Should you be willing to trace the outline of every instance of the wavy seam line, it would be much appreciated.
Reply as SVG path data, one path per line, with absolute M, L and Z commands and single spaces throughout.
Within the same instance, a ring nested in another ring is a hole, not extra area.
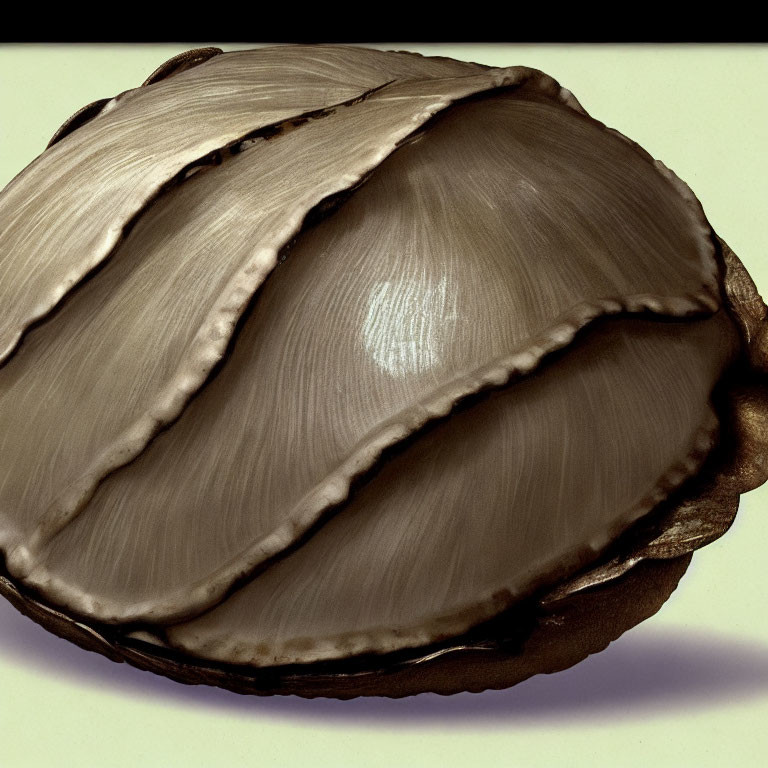
M 15 574 L 21 575 L 30 569 L 38 552 L 85 508 L 105 476 L 137 458 L 160 431 L 179 417 L 193 396 L 203 388 L 211 372 L 227 352 L 238 322 L 255 294 L 278 263 L 280 249 L 300 232 L 307 214 L 328 199 L 358 185 L 405 141 L 436 115 L 457 102 L 481 93 L 525 84 L 537 79 L 543 90 L 552 89 L 551 79 L 533 70 L 516 67 L 469 76 L 479 83 L 447 97 L 434 94 L 438 100 L 423 107 L 416 102 L 419 111 L 388 135 L 354 172 L 347 172 L 306 194 L 286 215 L 283 227 L 272 234 L 271 241 L 262 242 L 249 260 L 233 276 L 196 333 L 177 370 L 146 412 L 136 420 L 75 480 L 53 501 L 40 520 L 27 543 L 17 546 L 9 555 Z M 342 108 L 358 104 L 399 81 L 391 81 L 335 107 L 322 110 L 315 118 L 328 117 Z M 278 123 L 274 129 L 301 120 L 302 124 L 309 118 L 305 115 Z M 446 79 L 460 86 L 466 77 Z M 411 98 L 431 98 L 425 94 Z M 239 144 L 252 140 L 246 137 Z M 418 81 L 431 82 L 432 78 Z
M 513 589 L 505 585 L 488 591 L 477 601 L 454 609 L 450 614 L 431 618 L 417 625 L 393 627 L 379 627 L 371 630 L 345 633 L 315 641 L 311 648 L 306 647 L 307 638 L 302 638 L 295 646 L 290 640 L 265 648 L 233 638 L 202 639 L 194 636 L 188 641 L 179 640 L 173 627 L 167 629 L 165 635 L 171 647 L 212 660 L 257 666 L 268 666 L 325 661 L 366 653 L 386 653 L 412 647 L 425 646 L 464 633 L 477 624 L 492 618 L 574 568 L 586 559 L 591 561 L 608 547 L 612 541 L 698 470 L 715 444 L 719 423 L 713 411 L 709 410 L 703 423 L 694 435 L 688 452 L 683 460 L 674 463 L 658 480 L 651 490 L 606 530 L 602 529 L 588 541 L 572 548 L 565 556 L 561 553 L 530 567 L 520 587 Z
M 379 428 L 336 472 L 331 474 L 296 507 L 288 522 L 192 587 L 173 593 L 176 598 L 186 594 L 190 603 L 183 609 L 174 599 L 139 603 L 129 610 L 110 608 L 90 597 L 85 610 L 110 613 L 109 621 L 178 620 L 211 608 L 235 582 L 245 578 L 265 561 L 277 555 L 319 519 L 325 511 L 346 499 L 352 479 L 374 467 L 381 453 L 420 429 L 427 421 L 447 415 L 460 400 L 483 389 L 504 386 L 514 373 L 524 374 L 534 369 L 546 354 L 569 344 L 576 332 L 599 315 L 645 311 L 677 317 L 716 311 L 720 304 L 705 284 L 698 293 L 683 297 L 664 297 L 642 294 L 576 306 L 569 317 L 554 322 L 545 337 L 533 341 L 527 349 L 482 367 L 470 378 L 462 377 L 441 388 L 437 397 L 409 409 Z M 201 344 L 194 365 L 180 367 L 173 384 L 166 388 L 164 402 L 129 428 L 106 456 L 74 483 L 53 503 L 27 544 L 17 544 L 8 555 L 8 569 L 16 576 L 56 592 L 59 597 L 83 610 L 83 597 L 54 579 L 37 559 L 40 550 L 85 507 L 105 475 L 135 459 L 162 428 L 176 419 L 194 394 L 203 386 L 211 370 L 226 352 L 237 321 L 257 289 L 276 264 L 280 248 L 300 231 L 310 200 L 316 205 L 336 193 L 352 188 L 430 118 L 467 95 L 443 99 L 426 110 L 383 149 L 366 169 L 301 202 L 279 234 L 279 242 L 259 249 L 245 267 L 235 276 L 194 340 L 198 341 L 208 335 L 207 344 Z M 582 115 L 587 115 L 571 94 L 550 77 L 536 70 L 515 67 L 488 71 L 488 82 L 471 91 L 471 95 L 534 82 L 541 90 Z M 333 107 L 349 106 L 392 84 L 393 80 Z M 329 115 L 329 108 L 282 121 L 275 126 L 284 125 L 319 112 Z M 698 226 L 709 228 L 704 218 L 696 216 Z M 699 255 L 704 263 L 709 252 L 700 248 Z M 213 328 L 217 333 L 212 345 L 209 334 Z M 465 76 L 446 79 L 462 81 Z
M 235 139 L 205 152 L 172 173 L 170 177 L 158 182 L 148 190 L 142 199 L 135 201 L 135 210 L 126 216 L 123 224 L 109 226 L 100 247 L 94 249 L 96 256 L 92 256 L 74 267 L 59 283 L 50 289 L 46 298 L 38 303 L 14 329 L 9 329 L 0 338 L 0 365 L 4 364 L 16 352 L 23 337 L 30 327 L 39 323 L 50 315 L 67 295 L 113 255 L 120 243 L 148 207 L 171 187 L 183 181 L 188 171 L 206 163 L 219 164 L 222 154 L 247 141 L 265 134 L 270 134 L 295 121 L 324 117 L 338 108 L 358 103 L 377 91 L 396 81 L 392 80 L 366 90 L 344 101 L 293 115 L 242 134 Z M 107 103 L 92 120 L 97 121 L 116 105 L 119 97 L 115 97 Z M 22 171 L 4 188 L 4 193 L 20 178 Z M 59 149 L 58 145 L 53 147 L 52 151 Z
M 133 603 L 129 606 L 83 594 L 49 572 L 33 551 L 22 545 L 17 545 L 8 556 L 7 569 L 18 578 L 21 573 L 25 582 L 86 615 L 94 614 L 107 623 L 147 621 L 153 623 L 176 622 L 195 617 L 209 610 L 222 600 L 233 585 L 249 579 L 268 561 L 281 554 L 333 509 L 346 501 L 356 478 L 371 471 L 381 459 L 384 453 L 418 432 L 431 422 L 449 415 L 460 402 L 481 392 L 500 389 L 537 369 L 547 356 L 568 346 L 578 332 L 587 328 L 599 317 L 622 313 L 657 312 L 660 305 L 674 307 L 676 316 L 707 315 L 712 309 L 713 297 L 703 294 L 685 299 L 673 296 L 668 305 L 663 298 L 643 294 L 627 297 L 623 302 L 612 299 L 578 305 L 523 348 L 495 360 L 442 386 L 420 402 L 405 409 L 370 432 L 343 463 L 306 494 L 288 514 L 285 522 L 259 541 L 250 545 L 205 578 L 161 598 Z

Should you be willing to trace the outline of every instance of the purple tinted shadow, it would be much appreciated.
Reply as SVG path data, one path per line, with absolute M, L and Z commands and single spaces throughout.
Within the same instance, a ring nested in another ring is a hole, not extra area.
M 189 707 L 222 709 L 262 718 L 340 722 L 399 727 L 434 725 L 502 726 L 520 722 L 611 721 L 717 707 L 768 695 L 768 647 L 729 636 L 667 628 L 634 628 L 604 651 L 557 675 L 539 675 L 509 690 L 441 697 L 430 693 L 404 699 L 306 700 L 295 697 L 249 697 L 206 686 L 186 686 L 124 664 L 119 664 L 55 637 L 19 613 L 7 602 L 0 600 L 0 656 L 41 673 L 137 698 L 158 699 Z

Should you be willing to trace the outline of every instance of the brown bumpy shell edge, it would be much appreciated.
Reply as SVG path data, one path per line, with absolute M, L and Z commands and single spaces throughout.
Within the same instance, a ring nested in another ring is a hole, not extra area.
M 148 86 L 203 63 L 213 57 L 222 53 L 221 49 L 213 47 L 208 47 L 186 51 L 170 59 L 159 67 L 142 83 L 142 87 Z M 112 99 L 108 97 L 94 101 L 83 107 L 70 117 L 59 127 L 46 146 L 46 150 L 98 115 L 102 110 Z
M 463 635 L 429 647 L 376 656 L 360 656 L 340 661 L 256 669 L 200 661 L 172 650 L 135 627 L 133 631 L 79 621 L 52 608 L 12 582 L 5 571 L 0 571 L 0 593 L 24 614 L 52 632 L 86 649 L 187 684 L 210 684 L 244 694 L 348 698 L 360 696 L 400 697 L 425 692 L 444 694 L 506 688 L 537 674 L 561 671 L 599 651 L 629 629 L 657 612 L 673 591 L 691 561 L 693 551 L 726 533 L 736 514 L 740 495 L 768 481 L 768 310 L 742 263 L 724 242 L 718 239 L 718 257 L 724 276 L 725 305 L 742 331 L 745 353 L 719 384 L 715 396 L 723 422 L 720 442 L 698 474 L 618 540 L 600 561 L 552 589 L 526 600 Z

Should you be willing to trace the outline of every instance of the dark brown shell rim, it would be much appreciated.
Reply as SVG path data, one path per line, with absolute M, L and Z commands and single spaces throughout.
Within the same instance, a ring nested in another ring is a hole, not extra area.
M 245 694 L 286 694 L 348 698 L 364 695 L 399 697 L 424 692 L 446 694 L 508 687 L 533 675 L 562 670 L 606 647 L 610 642 L 657 611 L 673 591 L 691 560 L 692 552 L 726 533 L 735 516 L 740 495 L 767 481 L 764 458 L 768 443 L 768 310 L 742 263 L 724 242 L 716 238 L 717 254 L 724 277 L 724 304 L 743 332 L 744 354 L 719 384 L 714 396 L 723 419 L 721 440 L 698 474 L 620 538 L 599 561 L 552 589 L 539 593 L 460 636 L 429 646 L 381 655 L 360 656 L 339 661 L 255 669 L 228 664 L 205 662 L 139 638 L 141 634 L 69 617 L 13 583 L 3 565 L 0 574 L 0 593 L 24 614 L 53 633 L 108 658 L 163 675 L 186 684 L 210 684 Z M 738 418 L 744 408 L 760 418 Z
M 148 86 L 198 65 L 223 52 L 220 48 L 208 47 L 186 51 L 171 58 L 161 65 L 143 82 L 141 87 Z M 94 101 L 83 107 L 66 120 L 57 130 L 52 137 L 46 147 L 48 149 L 98 115 L 108 103 L 112 101 L 112 98 L 103 98 Z

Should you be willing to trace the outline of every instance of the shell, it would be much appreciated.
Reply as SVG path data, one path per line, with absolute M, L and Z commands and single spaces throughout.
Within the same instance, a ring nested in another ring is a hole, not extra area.
M 689 187 L 637 145 L 588 116 L 571 94 L 542 72 L 340 46 L 284 46 L 223 54 L 214 48 L 188 52 L 160 67 L 140 88 L 86 106 L 59 129 L 46 150 L 0 194 L 0 435 L 0 543 L 7 567 L 0 590 L 26 614 L 81 645 L 186 682 L 207 682 L 245 692 L 343 696 L 482 690 L 571 665 L 657 610 L 683 574 L 692 552 L 728 530 L 741 494 L 768 478 L 768 323 L 765 306 L 739 260 L 713 232 Z

